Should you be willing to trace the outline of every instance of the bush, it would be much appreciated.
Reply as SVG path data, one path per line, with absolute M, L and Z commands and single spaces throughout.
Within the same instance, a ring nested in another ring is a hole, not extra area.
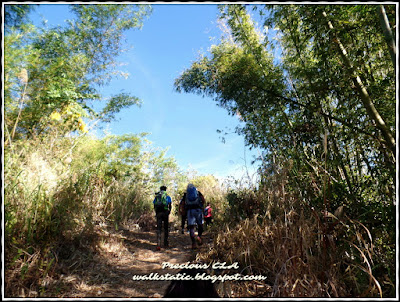
M 228 196 L 230 203 L 226 220 L 235 217 L 235 223 L 227 224 L 214 238 L 213 249 L 199 255 L 199 260 L 209 263 L 215 261 L 225 261 L 229 264 L 237 261 L 241 267 L 239 273 L 256 275 L 261 274 L 268 278 L 262 286 L 253 282 L 242 282 L 235 284 L 237 292 L 240 292 L 240 297 L 248 296 L 253 297 L 257 296 L 256 292 L 250 292 L 252 288 L 263 288 L 262 297 L 377 297 L 388 293 L 394 288 L 390 286 L 383 288 L 385 280 L 375 278 L 373 265 L 380 260 L 374 252 L 374 241 L 369 230 L 359 222 L 351 219 L 344 214 L 341 207 L 335 214 L 317 210 L 287 194 L 284 199 L 276 199 L 266 193 L 266 189 L 262 188 L 254 192 L 246 189 L 240 192 L 231 192 Z M 238 207 L 246 204 L 259 204 L 264 211 L 254 212 L 246 219 L 247 214 L 239 215 Z
M 131 219 L 137 219 L 151 210 L 152 195 L 149 187 L 144 185 L 143 179 L 151 179 L 152 175 L 143 174 L 139 166 L 147 162 L 135 162 L 122 165 L 124 155 L 140 157 L 141 151 L 139 141 L 131 137 L 108 141 L 82 136 L 60 137 L 47 135 L 33 139 L 17 141 L 5 148 L 4 182 L 5 226 L 6 272 L 6 294 L 17 296 L 23 288 L 38 293 L 41 280 L 57 266 L 59 246 L 67 242 L 80 242 L 80 238 L 92 236 L 96 225 L 112 225 L 116 228 Z M 133 144 L 127 145 L 135 149 L 136 153 L 125 152 L 118 144 L 128 140 Z M 110 167 L 119 171 L 118 175 L 110 175 Z

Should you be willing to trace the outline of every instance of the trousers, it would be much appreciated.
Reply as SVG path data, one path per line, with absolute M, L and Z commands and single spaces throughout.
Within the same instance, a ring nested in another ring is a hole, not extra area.
M 169 224 L 169 212 L 163 211 L 161 212 L 157 212 L 156 214 L 157 228 L 157 245 L 160 246 L 161 246 L 162 229 L 164 229 L 164 245 L 167 246 L 168 244 Z

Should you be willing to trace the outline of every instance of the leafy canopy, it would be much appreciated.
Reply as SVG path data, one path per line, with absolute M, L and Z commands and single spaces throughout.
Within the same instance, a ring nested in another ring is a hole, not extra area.
M 151 7 L 147 5 L 114 4 L 88 5 L 74 4 L 69 7 L 76 18 L 67 21 L 67 25 L 63 27 L 59 26 L 48 28 L 37 28 L 27 24 L 21 24 L 17 27 L 10 25 L 10 30 L 5 37 L 5 120 L 9 135 L 9 140 L 19 137 L 28 137 L 36 134 L 45 133 L 52 129 L 49 124 L 55 116 L 60 120 L 59 127 L 66 132 L 81 129 L 84 123 L 83 118 L 90 119 L 101 119 L 106 122 L 111 121 L 120 110 L 132 105 L 140 105 L 140 100 L 129 93 L 122 92 L 110 97 L 103 109 L 94 109 L 93 103 L 104 100 L 99 91 L 101 87 L 108 84 L 113 77 L 118 76 L 117 63 L 117 58 L 124 46 L 123 33 L 128 30 L 141 27 L 144 19 L 151 11 Z M 12 16 L 6 17 L 10 24 L 15 23 Z M 30 10 L 30 6 L 25 6 L 24 10 L 25 14 Z M 11 6 L 18 12 L 17 7 Z

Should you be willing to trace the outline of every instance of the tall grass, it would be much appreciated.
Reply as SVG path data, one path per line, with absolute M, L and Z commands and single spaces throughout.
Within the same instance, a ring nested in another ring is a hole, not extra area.
M 227 209 L 225 223 L 219 225 L 219 233 L 215 236 L 213 248 L 198 256 L 200 260 L 208 263 L 214 261 L 239 262 L 240 268 L 239 274 L 261 274 L 267 277 L 266 282 L 238 282 L 233 286 L 242 297 L 348 297 L 381 297 L 389 294 L 393 289 L 392 285 L 385 284 L 387 280 L 376 278 L 374 268 L 380 260 L 374 252 L 375 240 L 366 226 L 346 216 L 341 207 L 334 213 L 313 209 L 309 204 L 286 192 L 284 183 L 277 186 L 238 190 L 230 193 L 230 205 Z
M 45 141 L 38 139 L 22 142 L 17 142 L 5 149 L 4 176 L 5 241 L 5 290 L 6 296 L 37 296 L 45 290 L 42 281 L 55 270 L 59 257 L 59 245 L 72 242 L 91 234 L 95 226 L 104 223 L 112 224 L 116 227 L 131 218 L 138 217 L 149 210 L 150 203 L 147 192 L 133 179 L 118 179 L 107 177 L 102 166 L 106 161 L 103 157 L 95 161 L 75 163 L 81 169 L 77 169 L 70 163 L 81 159 L 71 152 L 79 139 L 79 138 L 61 138 Z

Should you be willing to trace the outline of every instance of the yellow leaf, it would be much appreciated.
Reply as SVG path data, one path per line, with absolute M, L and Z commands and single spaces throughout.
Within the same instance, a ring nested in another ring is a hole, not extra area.
M 57 120 L 57 121 L 61 119 L 61 115 L 56 111 L 54 111 L 50 116 L 51 119 L 53 120 Z

